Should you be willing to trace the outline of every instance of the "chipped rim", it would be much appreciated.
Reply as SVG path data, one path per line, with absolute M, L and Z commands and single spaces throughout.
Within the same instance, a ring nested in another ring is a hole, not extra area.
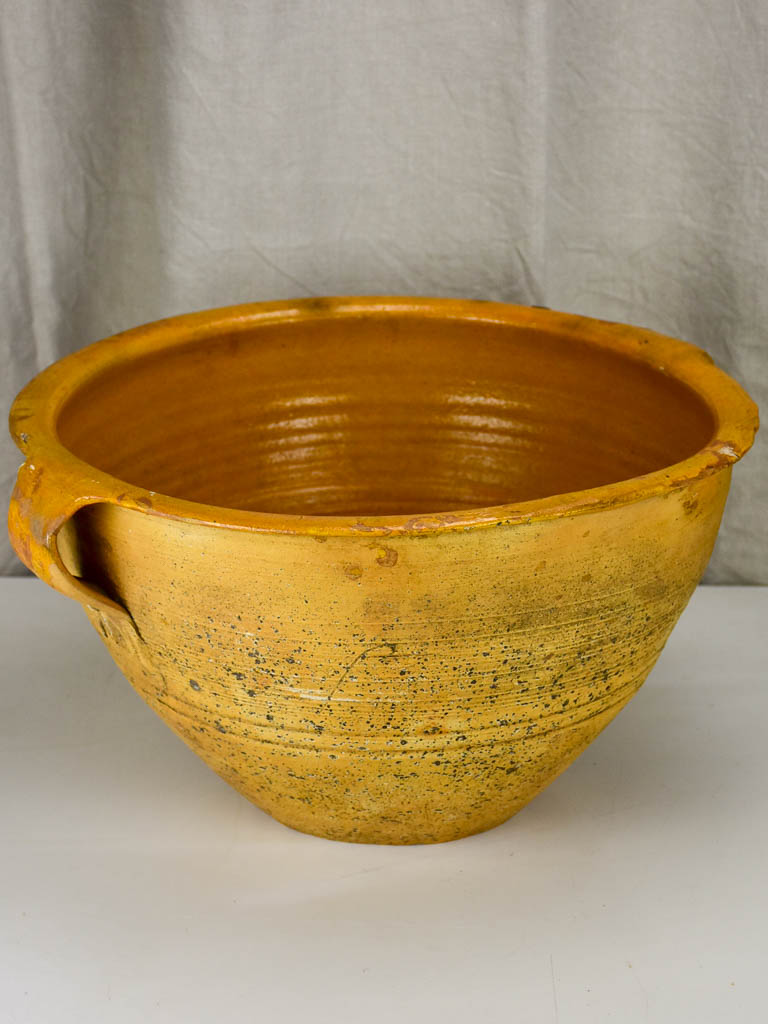
M 709 354 L 691 344 L 637 327 L 533 307 L 475 300 L 399 297 L 332 297 L 229 306 L 156 321 L 103 339 L 59 360 L 35 377 L 17 396 L 10 413 L 10 433 L 27 460 L 55 468 L 62 486 L 89 492 L 66 495 L 79 504 L 107 502 L 148 514 L 206 525 L 261 532 L 313 535 L 419 535 L 552 519 L 633 503 L 680 488 L 734 463 L 751 448 L 758 425 L 758 407 L 739 384 L 714 364 Z M 267 324 L 388 315 L 446 319 L 540 330 L 606 349 L 643 363 L 687 386 L 705 403 L 716 421 L 713 436 L 705 446 L 684 460 L 655 471 L 602 486 L 515 503 L 422 514 L 335 516 L 287 514 L 231 509 L 154 492 L 123 481 L 77 458 L 59 440 L 56 421 L 64 405 L 80 387 L 106 370 L 125 365 L 149 353 L 226 334 L 248 331 Z

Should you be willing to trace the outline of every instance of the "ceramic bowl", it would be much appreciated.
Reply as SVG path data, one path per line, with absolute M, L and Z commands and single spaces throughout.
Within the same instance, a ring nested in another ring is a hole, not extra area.
M 751 445 L 758 418 L 753 402 L 703 351 L 651 331 L 538 309 L 469 301 L 387 298 L 340 298 L 239 306 L 160 321 L 96 343 L 49 367 L 20 393 L 11 414 L 12 433 L 25 456 L 10 510 L 10 533 L 21 560 L 48 583 L 81 602 L 124 673 L 148 704 L 226 781 L 282 823 L 320 836 L 360 842 L 421 843 L 455 839 L 508 819 L 571 763 L 639 689 L 709 561 L 734 465 Z

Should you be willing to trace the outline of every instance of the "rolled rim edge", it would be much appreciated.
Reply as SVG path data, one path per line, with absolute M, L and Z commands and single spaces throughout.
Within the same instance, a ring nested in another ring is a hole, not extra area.
M 9 420 L 12 437 L 27 459 L 51 460 L 80 480 L 87 477 L 92 493 L 100 495 L 102 501 L 148 514 L 206 525 L 269 533 L 334 536 L 419 535 L 560 518 L 637 502 L 677 489 L 736 463 L 750 448 L 759 425 L 758 408 L 740 384 L 717 366 L 705 351 L 687 342 L 633 326 L 532 307 L 474 300 L 375 296 L 321 298 L 230 306 L 155 321 L 100 340 L 50 365 L 25 386 L 12 404 Z M 553 331 L 637 359 L 686 385 L 708 406 L 715 420 L 715 436 L 701 449 L 684 460 L 651 473 L 584 490 L 508 504 L 414 515 L 364 516 L 321 516 L 248 511 L 198 503 L 138 487 L 82 462 L 59 441 L 56 424 L 59 411 L 76 390 L 106 368 L 128 362 L 150 351 L 212 337 L 225 330 L 232 333 L 269 323 L 347 317 L 384 315 L 388 312 L 500 324 Z

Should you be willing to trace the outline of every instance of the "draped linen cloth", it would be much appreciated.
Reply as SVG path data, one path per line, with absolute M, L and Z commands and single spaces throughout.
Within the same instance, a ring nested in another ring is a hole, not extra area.
M 0 124 L 1 222 L 0 385 L 6 406 L 25 381 L 51 361 L 109 333 L 164 316 L 229 303 L 311 295 L 384 293 L 478 297 L 534 304 L 642 325 L 700 344 L 768 409 L 768 4 L 757 0 L 219 0 L 5 0 L 0 6 Z M 768 442 L 766 436 L 738 468 L 708 581 L 768 583 Z M 0 441 L 0 484 L 6 501 L 21 457 L 3 431 Z M 0 572 L 22 571 L 2 532 Z

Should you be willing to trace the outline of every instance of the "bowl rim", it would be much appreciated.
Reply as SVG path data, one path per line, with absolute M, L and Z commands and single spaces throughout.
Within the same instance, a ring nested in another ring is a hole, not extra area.
M 678 489 L 732 465 L 750 449 L 759 423 L 757 405 L 734 379 L 716 366 L 709 354 L 692 344 L 639 327 L 536 307 L 480 300 L 400 296 L 340 296 L 252 303 L 216 308 L 155 321 L 99 340 L 57 361 L 37 375 L 14 399 L 9 418 L 11 435 L 27 460 L 56 467 L 58 480 L 88 494 L 71 494 L 79 503 L 107 503 L 166 518 L 205 525 L 259 532 L 322 536 L 420 535 L 561 518 L 637 502 Z M 141 488 L 84 462 L 62 444 L 57 431 L 58 416 L 68 399 L 93 377 L 143 355 L 225 334 L 249 331 L 261 325 L 326 319 L 380 317 L 389 313 L 414 317 L 470 321 L 545 331 L 605 349 L 641 362 L 689 387 L 708 407 L 716 425 L 712 437 L 704 447 L 685 459 L 652 472 L 593 488 L 501 505 L 415 514 L 323 516 L 251 511 L 206 504 Z

